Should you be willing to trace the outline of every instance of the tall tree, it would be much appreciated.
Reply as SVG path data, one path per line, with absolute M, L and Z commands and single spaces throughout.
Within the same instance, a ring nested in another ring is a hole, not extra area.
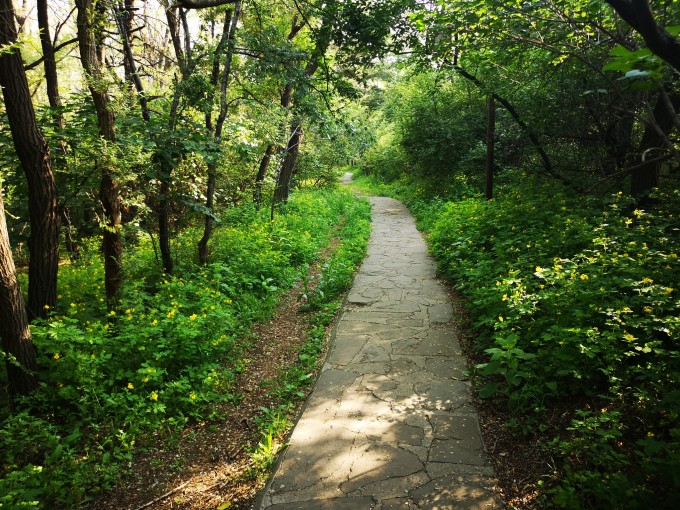
M 241 2 L 237 1 L 234 5 L 234 10 L 226 13 L 222 37 L 215 51 L 211 80 L 213 87 L 217 88 L 219 80 L 219 113 L 213 130 L 214 141 L 217 146 L 221 143 L 223 128 L 228 114 L 227 93 L 231 77 L 231 70 L 235 47 L 235 36 L 241 10 Z M 216 181 L 217 162 L 214 156 L 208 164 L 208 180 L 206 194 L 206 206 L 208 210 L 204 222 L 204 233 L 198 244 L 198 255 L 200 264 L 205 265 L 208 259 L 208 245 L 212 232 L 214 220 L 213 210 Z M 212 116 L 209 112 L 206 116 L 206 126 L 210 131 L 212 127 Z M 224 52 L 224 63 L 220 74 L 220 63 Z
M 6 111 L 15 148 L 28 182 L 28 201 L 31 229 L 28 243 L 30 252 L 29 269 L 28 310 L 29 318 L 45 317 L 47 309 L 55 307 L 59 251 L 59 222 L 57 188 L 55 181 L 49 147 L 38 126 L 19 48 L 15 46 L 17 39 L 12 0 L 0 0 L 0 43 L 3 47 L 0 57 L 0 84 L 2 88 Z
M 88 87 L 92 97 L 98 120 L 99 132 L 104 144 L 111 150 L 116 141 L 115 114 L 107 90 L 108 86 L 103 67 L 103 32 L 106 14 L 106 3 L 100 0 L 76 0 L 77 13 L 77 28 L 81 62 L 88 81 Z M 119 188 L 115 178 L 115 167 L 110 154 L 104 153 L 98 163 L 101 173 L 99 196 L 104 212 L 105 220 L 102 247 L 104 257 L 106 298 L 109 306 L 115 306 L 118 301 L 122 280 L 121 204 Z
M 1 188 L 0 189 L 0 338 L 2 342 L 2 349 L 7 356 L 6 366 L 8 377 L 10 397 L 29 393 L 36 389 L 38 384 L 38 376 L 35 352 L 30 333 L 25 305 L 17 277 L 9 240 Z

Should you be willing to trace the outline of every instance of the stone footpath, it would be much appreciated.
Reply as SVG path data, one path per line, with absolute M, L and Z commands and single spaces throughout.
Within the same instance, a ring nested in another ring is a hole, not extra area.
M 255 508 L 276 510 L 433 509 L 498 509 L 502 507 L 492 490 L 495 484 L 492 470 L 485 453 L 475 410 L 470 403 L 469 387 L 464 375 L 466 368 L 458 340 L 450 325 L 453 309 L 447 293 L 435 277 L 435 266 L 428 254 L 426 245 L 406 208 L 398 201 L 387 198 L 373 198 L 373 229 L 366 258 L 356 278 L 332 341 L 330 352 L 317 384 L 293 433 L 280 465 Z

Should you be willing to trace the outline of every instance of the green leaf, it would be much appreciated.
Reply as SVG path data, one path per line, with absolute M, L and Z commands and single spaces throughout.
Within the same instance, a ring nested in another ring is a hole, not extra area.
M 492 397 L 497 391 L 500 385 L 497 381 L 493 383 L 489 383 L 481 388 L 478 394 L 480 398 L 484 399 Z

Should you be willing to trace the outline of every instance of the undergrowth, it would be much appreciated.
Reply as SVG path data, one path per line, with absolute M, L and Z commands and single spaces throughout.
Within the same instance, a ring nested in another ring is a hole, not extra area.
M 332 324 L 341 305 L 344 294 L 351 286 L 354 274 L 365 256 L 370 230 L 370 204 L 366 200 L 356 202 L 355 206 L 347 211 L 337 236 L 338 242 L 329 256 L 322 264 L 316 285 L 312 287 L 305 284 L 303 289 L 306 302 L 300 310 L 310 312 L 308 337 L 298 353 L 298 362 L 283 372 L 275 380 L 267 381 L 271 393 L 279 403 L 275 409 L 262 409 L 262 414 L 258 421 L 258 427 L 261 439 L 251 456 L 253 463 L 252 476 L 266 476 L 283 444 L 282 439 L 292 426 L 292 414 L 295 409 L 295 405 L 305 398 L 307 389 L 315 379 L 314 374 L 323 361 L 322 355 L 325 351 L 329 328 Z
M 210 264 L 200 268 L 193 259 L 199 231 L 184 231 L 174 247 L 179 259 L 173 276 L 162 276 L 155 265 L 152 244 L 140 238 L 126 256 L 127 277 L 120 309 L 108 313 L 103 298 L 102 265 L 96 249 L 84 254 L 77 264 L 67 265 L 60 271 L 58 307 L 47 321 L 31 326 L 40 366 L 40 390 L 19 402 L 15 411 L 0 415 L 0 508 L 77 508 L 112 486 L 129 467 L 134 449 L 144 445 L 145 437 L 151 431 L 169 435 L 190 422 L 213 417 L 218 402 L 239 402 L 232 383 L 238 371 L 245 334 L 252 324 L 270 316 L 279 294 L 307 272 L 341 218 L 357 218 L 356 228 L 342 230 L 347 239 L 331 259 L 323 278 L 328 279 L 328 299 L 319 306 L 332 308 L 343 284 L 334 287 L 331 282 L 348 281 L 365 244 L 364 228 L 366 205 L 343 191 L 297 192 L 271 222 L 266 211 L 259 212 L 249 206 L 227 212 L 213 236 Z M 313 329 L 309 348 L 311 357 L 320 349 Z M 321 311 L 314 327 L 324 327 Z M 356 246 L 351 253 L 343 251 L 345 246 Z

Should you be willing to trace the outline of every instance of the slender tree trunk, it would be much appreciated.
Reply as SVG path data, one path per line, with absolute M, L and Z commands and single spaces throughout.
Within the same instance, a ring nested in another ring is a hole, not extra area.
M 0 52 L 0 82 L 3 92 L 5 107 L 16 152 L 23 168 L 28 182 L 28 201 L 31 229 L 28 243 L 30 252 L 29 268 L 28 309 L 29 318 L 46 317 L 46 308 L 54 308 L 56 304 L 56 293 L 59 253 L 59 221 L 57 191 L 51 159 L 49 147 L 38 126 L 19 49 Z M 0 0 L 0 45 L 7 46 L 15 44 L 17 37 L 11 0 Z
M 95 27 L 102 26 L 103 5 L 96 0 L 75 0 L 78 11 L 77 22 L 79 45 L 82 65 L 88 80 L 88 85 L 97 115 L 100 134 L 105 143 L 112 144 L 116 143 L 115 117 L 109 97 L 106 90 L 106 84 L 103 68 L 101 45 L 97 46 L 96 42 L 101 40 L 101 34 L 95 32 Z M 121 204 L 119 188 L 115 180 L 115 167 L 105 154 L 99 163 L 101 168 L 100 200 L 104 211 L 105 221 L 102 246 L 104 256 L 106 297 L 109 307 L 117 306 L 122 282 Z
M 291 133 L 287 143 L 285 155 L 280 169 L 274 194 L 274 202 L 277 203 L 287 201 L 290 191 L 291 180 L 294 172 L 299 152 L 299 147 L 302 140 L 303 131 L 301 126 L 298 122 L 294 122 L 291 128 Z
M 173 270 L 174 265 L 171 254 L 170 242 L 169 219 L 170 213 L 169 200 L 171 180 L 170 177 L 170 171 L 162 168 L 160 173 L 164 175 L 160 180 L 160 187 L 158 213 L 159 239 L 159 246 L 163 267 L 163 271 L 167 274 L 171 274 Z
M 645 130 L 638 150 L 639 158 L 631 177 L 631 195 L 641 198 L 646 196 L 648 192 L 659 185 L 662 161 L 657 160 L 658 150 L 664 151 L 666 138 L 674 128 L 676 112 L 680 107 L 680 94 L 670 93 L 668 97 L 670 106 L 662 95 L 659 96 L 652 112 L 650 123 Z
M 495 121 L 495 102 L 493 96 L 489 96 L 487 100 L 487 137 L 486 141 L 487 145 L 486 170 L 486 182 L 485 191 L 487 201 L 493 199 L 494 156 Z
M 253 199 L 258 208 L 261 206 L 262 198 L 262 190 L 264 181 L 266 177 L 271 157 L 274 153 L 276 148 L 276 144 L 270 143 L 267 147 L 262 159 L 255 179 Z
M 59 91 L 56 59 L 50 33 L 47 0 L 37 0 L 37 10 L 38 24 L 40 32 L 39 36 L 44 59 L 43 62 L 48 100 L 51 108 L 56 110 L 61 108 L 62 104 Z M 61 129 L 65 127 L 62 113 L 54 112 L 53 117 L 56 126 Z
M 2 192 L 0 188 L 0 338 L 2 342 L 2 349 L 8 357 L 6 367 L 8 376 L 10 400 L 16 396 L 30 393 L 38 387 L 38 376 L 36 358 L 29 328 L 28 319 L 13 260 L 9 240 L 2 197 Z M 9 18 L 12 23 L 14 18 Z
M 215 127 L 214 138 L 216 144 L 220 145 L 224 124 L 228 115 L 227 92 L 231 76 L 231 69 L 235 47 L 235 36 L 241 8 L 241 2 L 237 1 L 234 6 L 233 14 L 230 10 L 225 16 L 223 34 L 227 33 L 225 60 L 220 82 L 220 110 Z M 204 218 L 204 233 L 198 244 L 198 250 L 199 264 L 204 265 L 208 263 L 208 244 L 213 230 L 214 222 L 213 210 L 216 181 L 217 161 L 211 161 L 208 167 L 208 180 L 206 194 L 206 206 L 209 212 Z M 215 58 L 217 66 L 213 65 L 213 81 L 219 71 L 219 61 L 224 38 L 219 43 Z
M 150 121 L 150 113 L 145 91 L 137 70 L 137 66 L 132 49 L 132 40 L 130 35 L 132 26 L 132 12 L 134 4 L 134 0 L 126 0 L 125 7 L 119 3 L 114 9 L 114 14 L 121 39 L 123 48 L 125 76 L 127 82 L 132 84 L 137 92 L 142 113 L 142 116 L 145 121 Z

